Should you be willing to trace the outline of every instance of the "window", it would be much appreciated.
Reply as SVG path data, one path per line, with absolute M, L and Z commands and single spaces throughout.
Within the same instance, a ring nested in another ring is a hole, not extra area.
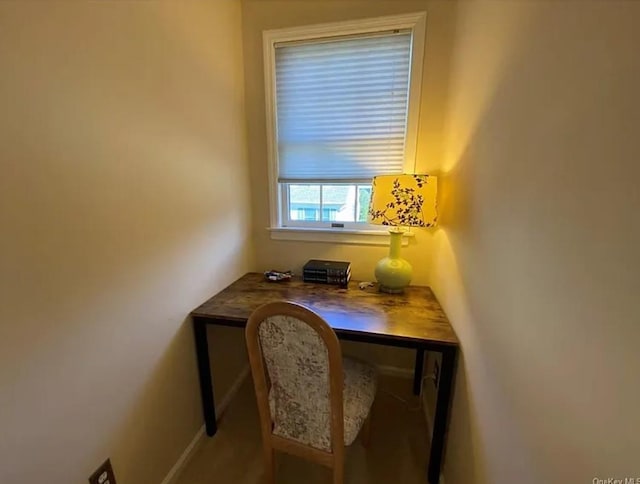
M 414 165 L 425 18 L 425 13 L 264 32 L 264 43 L 271 202 L 271 228 L 286 228 L 340 230 L 380 230 L 366 223 L 373 175 L 410 172 Z
M 321 222 L 324 226 L 328 223 L 365 223 L 367 219 L 367 209 L 371 194 L 371 187 L 368 183 L 364 185 L 352 184 L 326 184 L 318 183 L 312 184 L 288 183 L 282 188 L 286 191 L 283 206 L 288 208 L 288 220 L 294 222 Z

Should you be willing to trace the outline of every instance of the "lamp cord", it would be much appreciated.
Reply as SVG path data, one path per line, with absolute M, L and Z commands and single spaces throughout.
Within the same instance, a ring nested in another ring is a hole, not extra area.
M 418 406 L 412 406 L 409 400 L 389 390 L 381 390 L 381 392 L 388 395 L 404 404 L 407 410 L 411 412 L 416 411 L 421 411 L 423 406 L 423 402 L 422 393 L 418 398 Z M 435 374 L 424 375 L 422 381 L 422 386 L 424 386 L 427 380 L 435 381 Z

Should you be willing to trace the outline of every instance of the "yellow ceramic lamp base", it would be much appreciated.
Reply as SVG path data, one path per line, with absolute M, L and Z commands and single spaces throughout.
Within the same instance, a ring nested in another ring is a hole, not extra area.
M 391 240 L 389 256 L 382 259 L 377 263 L 374 273 L 379 285 L 379 290 L 383 292 L 392 293 L 402 293 L 405 287 L 409 286 L 412 276 L 412 268 L 408 261 L 400 257 L 400 253 L 402 236 L 402 232 L 398 231 L 390 231 Z

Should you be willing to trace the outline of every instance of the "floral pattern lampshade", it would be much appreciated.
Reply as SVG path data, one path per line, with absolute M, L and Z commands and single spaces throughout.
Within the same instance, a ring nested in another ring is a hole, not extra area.
M 372 184 L 372 191 L 368 214 L 369 222 L 377 225 L 400 226 L 431 227 L 437 223 L 437 209 L 436 205 L 437 187 L 437 177 L 428 175 L 403 174 L 401 175 L 386 175 L 374 177 Z

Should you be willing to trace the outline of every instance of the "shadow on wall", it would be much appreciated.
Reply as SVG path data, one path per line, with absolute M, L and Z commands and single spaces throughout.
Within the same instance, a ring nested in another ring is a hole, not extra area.
M 452 415 L 446 451 L 443 473 L 447 481 L 457 483 L 463 482 L 476 484 L 486 482 L 486 452 L 482 444 L 478 430 L 480 425 L 473 395 L 469 390 L 469 383 L 467 379 L 467 364 L 463 350 L 459 354 L 454 395 L 454 401 L 451 411 Z
M 202 423 L 190 321 L 183 321 L 188 311 L 241 274 L 249 264 L 249 209 L 243 133 L 242 89 L 229 81 L 230 58 L 215 55 L 216 33 L 206 54 L 190 47 L 203 39 L 181 39 L 187 28 L 157 28 L 155 5 L 57 6 L 49 12 L 41 10 L 12 30 L 8 25 L 6 31 L 20 39 L 7 62 L 13 75 L 7 78 L 9 88 L 27 92 L 6 130 L 8 168 L 2 180 L 2 201 L 13 208 L 7 222 L 9 259 L 2 272 L 12 278 L 7 295 L 10 325 L 0 325 L 2 387 L 8 397 L 3 434 L 12 445 L 2 456 L 2 468 L 24 482 L 37 481 L 43 471 L 54 482 L 68 482 L 72 475 L 88 476 L 109 453 L 119 478 L 129 482 L 160 482 Z M 39 454 L 38 466 L 23 456 Z
M 640 71 L 636 47 L 640 7 L 634 2 L 459 2 L 449 124 L 448 156 L 441 179 L 441 235 L 432 286 L 457 331 L 464 355 L 454 402 L 445 475 L 448 484 L 486 483 L 589 482 L 596 476 L 633 474 L 638 452 L 637 371 L 637 275 L 632 268 L 637 258 L 637 137 L 631 128 L 638 120 L 637 78 Z M 614 440 L 602 439 L 601 435 L 617 435 Z
M 176 449 L 171 449 L 161 438 L 149 442 L 149 435 L 180 436 L 191 433 L 191 438 L 202 424 L 202 412 L 199 395 L 188 392 L 176 392 L 176 387 L 172 382 L 181 381 L 181 388 L 196 390 L 198 386 L 198 379 L 195 361 L 195 347 L 191 321 L 188 317 L 180 326 L 163 353 L 156 362 L 144 385 L 137 389 L 134 405 L 118 430 L 113 436 L 108 448 L 112 449 L 112 462 L 118 476 L 126 476 L 134 482 L 160 482 L 167 473 L 172 464 L 176 462 L 176 450 L 186 448 L 185 442 L 176 442 Z M 138 465 L 139 461 L 161 463 L 156 470 L 142 468 Z M 170 418 L 176 409 L 180 409 L 181 419 Z M 190 420 L 185 421 L 184 417 L 186 409 L 191 411 L 186 413 Z M 156 476 L 154 480 L 150 480 L 150 475 Z
M 537 17 L 521 9 L 515 17 L 512 12 L 501 12 L 498 6 L 480 6 L 505 21 L 495 22 L 501 27 L 491 31 L 484 44 L 471 54 L 466 36 L 478 35 L 474 30 L 480 27 L 468 23 L 467 16 L 473 16 L 475 5 L 458 5 L 457 25 L 452 53 L 453 57 L 444 160 L 439 177 L 439 228 L 436 234 L 431 284 L 451 321 L 461 342 L 461 354 L 459 358 L 444 474 L 448 484 L 485 484 L 509 481 L 498 478 L 518 474 L 499 466 L 518 468 L 522 473 L 520 482 L 540 482 L 531 463 L 519 461 L 504 464 L 505 455 L 496 455 L 496 450 L 515 446 L 523 450 L 519 455 L 531 455 L 526 449 L 527 440 L 513 414 L 508 388 L 502 387 L 501 368 L 502 355 L 495 355 L 500 328 L 490 323 L 493 310 L 479 292 L 468 288 L 493 285 L 491 267 L 487 266 L 485 253 L 494 241 L 486 237 L 487 230 L 478 224 L 499 214 L 481 213 L 487 209 L 484 199 L 497 195 L 478 191 L 482 187 L 508 184 L 508 174 L 483 153 L 484 146 L 476 140 L 484 139 L 485 120 L 497 116 L 496 110 L 503 109 L 503 99 L 496 103 L 496 96 L 504 97 L 514 71 L 524 58 L 523 43 L 532 33 L 531 26 Z M 500 133 L 490 135 L 510 137 L 509 125 Z M 460 79 L 475 72 L 474 83 Z M 500 227 L 494 227 L 493 237 L 501 237 Z M 509 206 L 508 200 L 504 200 L 505 207 Z
M 182 323 L 166 349 L 156 363 L 150 375 L 137 393 L 135 404 L 109 446 L 113 449 L 112 462 L 118 475 L 127 476 L 134 482 L 160 482 L 177 459 L 176 450 L 182 452 L 204 423 L 200 395 L 193 330 L 191 317 L 187 317 Z M 220 403 L 242 371 L 248 364 L 244 343 L 244 332 L 236 328 L 214 327 L 208 329 L 211 362 L 216 402 Z M 176 441 L 175 449 L 169 448 L 161 438 L 149 443 L 149 435 L 160 435 L 177 437 L 186 435 L 190 439 L 185 442 Z M 138 465 L 140 458 L 145 462 L 163 463 L 153 473 L 156 477 L 150 480 L 151 471 Z M 187 415 L 189 420 L 170 418 L 176 409 L 181 409 L 181 415 Z M 173 382 L 181 382 L 180 387 L 188 391 L 177 391 Z

